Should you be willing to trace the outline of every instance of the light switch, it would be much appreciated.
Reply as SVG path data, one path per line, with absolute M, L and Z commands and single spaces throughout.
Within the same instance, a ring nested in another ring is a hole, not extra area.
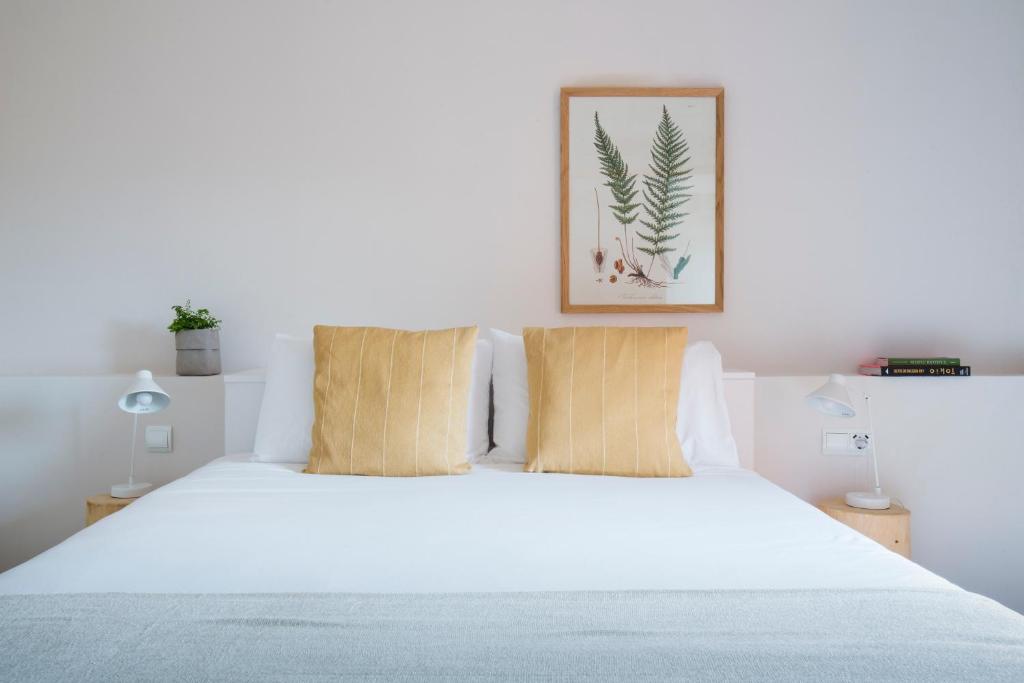
M 147 426 L 145 430 L 145 444 L 147 452 L 160 453 L 167 453 L 172 452 L 172 426 Z
M 825 438 L 824 449 L 827 451 L 846 450 L 849 442 L 849 436 L 847 433 L 825 432 Z

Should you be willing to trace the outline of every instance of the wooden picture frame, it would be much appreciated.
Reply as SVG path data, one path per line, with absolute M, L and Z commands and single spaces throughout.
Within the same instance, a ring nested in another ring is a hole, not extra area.
M 561 89 L 561 310 L 566 313 L 719 312 L 724 311 L 724 88 L 566 87 Z

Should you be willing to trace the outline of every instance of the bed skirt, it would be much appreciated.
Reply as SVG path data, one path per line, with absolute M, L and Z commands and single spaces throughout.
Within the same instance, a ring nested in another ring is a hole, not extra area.
M 703 591 L 432 594 L 93 594 L 0 596 L 0 679 L 13 681 L 124 680 L 174 681 L 197 680 L 474 680 L 767 680 L 1024 681 L 1024 617 L 991 600 L 965 591 L 856 591 Z

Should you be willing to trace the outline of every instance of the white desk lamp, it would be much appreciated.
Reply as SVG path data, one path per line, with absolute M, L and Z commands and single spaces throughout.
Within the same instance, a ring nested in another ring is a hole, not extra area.
M 809 404 L 823 414 L 841 417 L 854 417 L 856 414 L 845 378 L 839 374 L 832 374 L 822 386 L 806 397 Z M 873 464 L 875 486 L 873 492 L 850 492 L 845 495 L 845 500 L 848 506 L 865 509 L 888 509 L 890 505 L 890 498 L 882 493 L 879 480 L 876 438 L 872 420 L 870 395 L 862 394 L 865 402 L 871 438 L 870 446 Z
M 160 412 L 170 404 L 170 397 L 153 379 L 152 373 L 147 370 L 141 370 L 136 374 L 135 379 L 118 401 L 118 408 L 134 415 L 131 448 L 129 478 L 127 484 L 118 484 L 111 487 L 111 496 L 118 498 L 136 498 L 147 492 L 151 487 L 150 483 L 134 482 L 134 457 L 137 438 L 138 415 Z

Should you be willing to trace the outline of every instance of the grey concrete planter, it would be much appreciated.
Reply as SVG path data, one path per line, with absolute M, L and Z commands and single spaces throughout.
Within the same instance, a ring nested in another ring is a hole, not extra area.
M 176 364 L 176 371 L 179 376 L 201 376 L 216 375 L 221 373 L 221 364 L 219 346 L 219 329 L 203 329 L 201 330 L 185 330 L 175 333 L 175 341 L 177 353 Z

